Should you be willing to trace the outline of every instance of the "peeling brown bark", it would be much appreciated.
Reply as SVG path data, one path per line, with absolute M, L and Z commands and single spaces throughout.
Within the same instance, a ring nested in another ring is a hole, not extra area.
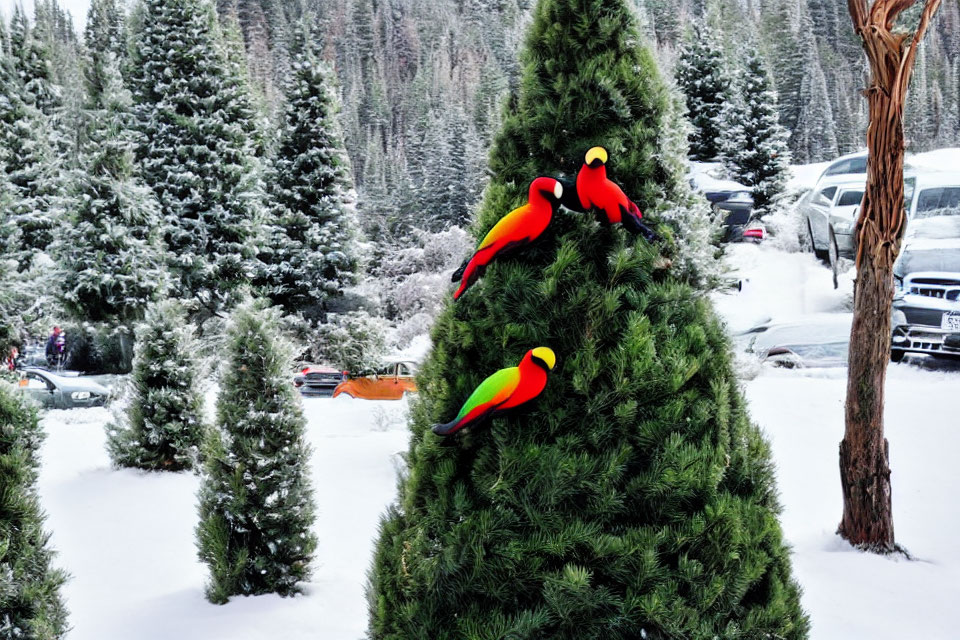
M 906 220 L 903 204 L 903 175 L 904 153 L 903 114 L 906 94 L 918 46 L 942 0 L 926 0 L 920 23 L 914 33 L 892 33 L 893 25 L 898 15 L 918 0 L 872 0 L 848 0 L 849 11 L 870 63 L 872 84 L 865 92 L 869 106 L 867 183 L 857 227 L 857 278 L 854 295 L 854 318 L 851 330 L 844 438 L 840 445 L 840 467 L 844 506 L 838 533 L 853 544 L 878 552 L 893 552 L 896 548 L 893 527 L 888 443 L 884 436 L 883 412 L 886 371 L 890 355 L 891 306 L 893 295 L 893 264 L 899 252 Z

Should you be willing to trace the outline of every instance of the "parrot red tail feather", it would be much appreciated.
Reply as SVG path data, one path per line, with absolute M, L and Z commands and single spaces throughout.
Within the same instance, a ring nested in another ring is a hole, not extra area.
M 474 390 L 453 420 L 447 423 L 434 425 L 432 429 L 435 434 L 443 436 L 451 435 L 464 427 L 477 424 L 531 401 L 542 392 L 546 385 L 548 372 L 554 368 L 556 361 L 555 353 L 547 347 L 538 347 L 527 352 L 517 367 L 501 369 L 488 377 Z
M 473 256 L 453 274 L 453 281 L 460 280 L 460 285 L 454 295 L 454 299 L 458 299 L 483 273 L 490 263 L 504 255 L 520 249 L 534 241 L 546 230 L 559 206 L 563 193 L 563 187 L 557 179 L 546 177 L 538 177 L 530 184 L 527 203 L 507 214 L 490 230 L 481 242 Z

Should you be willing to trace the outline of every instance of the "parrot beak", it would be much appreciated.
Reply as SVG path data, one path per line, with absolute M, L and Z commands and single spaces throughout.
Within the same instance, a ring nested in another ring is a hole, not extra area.
M 563 185 L 558 181 L 556 181 L 553 192 L 554 196 L 558 201 L 562 199 L 563 193 Z
M 608 159 L 607 151 L 602 147 L 593 147 L 586 153 L 585 160 L 585 164 L 593 168 L 606 163 Z
M 550 348 L 544 347 L 538 347 L 531 351 L 532 356 L 544 362 L 544 363 L 550 371 L 554 368 L 556 361 L 556 357 L 554 353 Z

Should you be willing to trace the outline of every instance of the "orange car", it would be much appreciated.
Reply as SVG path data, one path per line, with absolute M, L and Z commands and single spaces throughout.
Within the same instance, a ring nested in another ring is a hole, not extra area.
M 352 398 L 356 398 L 376 400 L 398 400 L 408 393 L 416 393 L 417 389 L 415 380 L 416 364 L 409 361 L 398 361 L 390 363 L 373 374 L 352 378 L 341 383 L 336 387 L 333 393 L 334 398 L 342 394 Z

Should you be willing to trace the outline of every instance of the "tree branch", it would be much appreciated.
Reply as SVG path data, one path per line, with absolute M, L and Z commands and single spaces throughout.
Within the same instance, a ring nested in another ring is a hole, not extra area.
M 848 0 L 848 9 L 854 24 L 855 31 L 860 35 L 865 28 L 867 23 L 868 8 L 867 3 L 868 0 Z
M 901 63 L 901 67 L 899 75 L 899 85 L 898 89 L 905 95 L 913 69 L 915 60 L 919 45 L 924 37 L 934 14 L 938 10 L 941 0 L 926 0 L 926 4 L 921 15 L 921 18 L 908 50 Z M 902 3 L 908 0 L 898 0 Z

